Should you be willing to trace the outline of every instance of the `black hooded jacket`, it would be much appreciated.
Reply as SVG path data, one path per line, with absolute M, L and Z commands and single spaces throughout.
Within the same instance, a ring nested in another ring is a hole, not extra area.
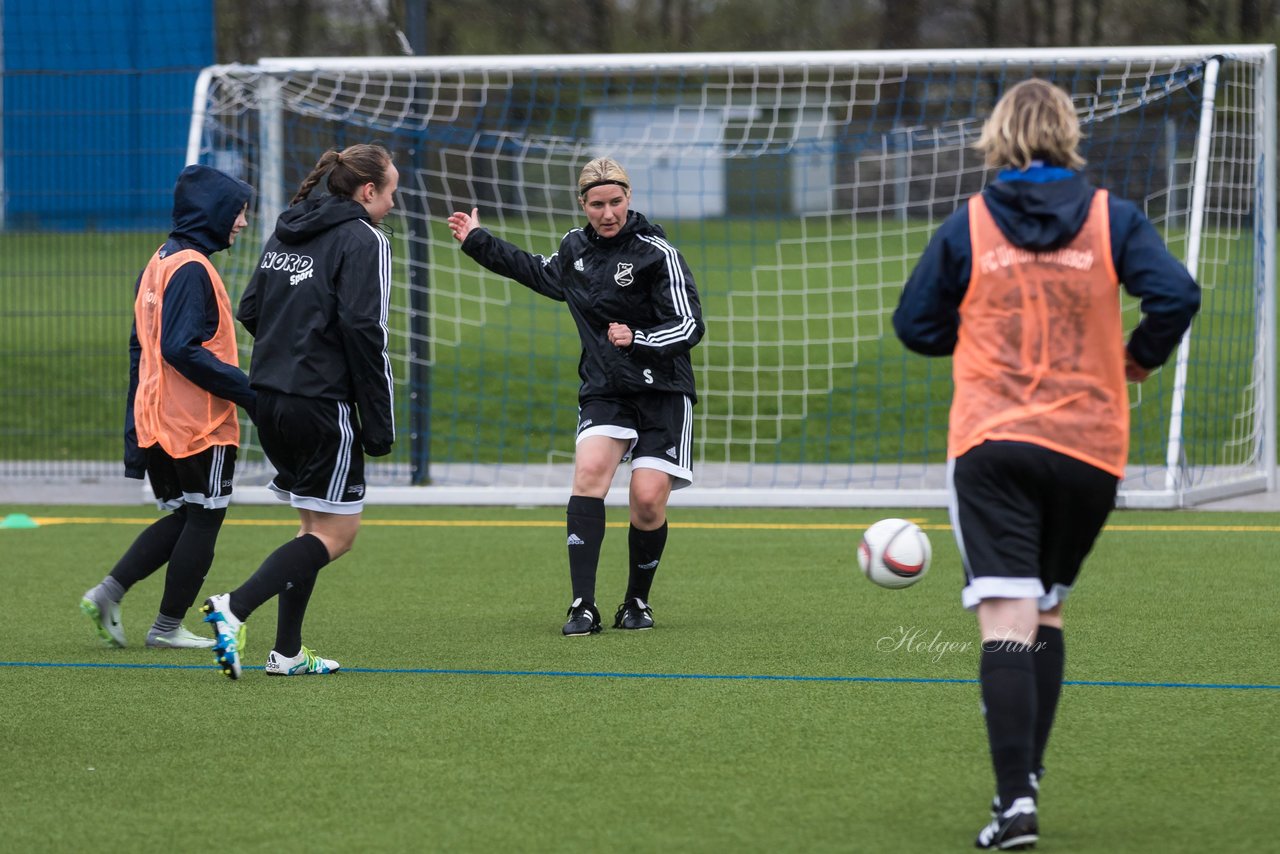
M 166 284 L 161 319 L 161 350 L 164 360 L 188 380 L 213 395 L 237 403 L 253 416 L 255 396 L 242 369 L 222 362 L 202 345 L 213 336 L 220 320 L 216 298 L 207 270 L 203 265 L 194 261 L 179 266 Z M 175 183 L 172 230 L 157 254 L 162 258 L 182 250 L 196 250 L 207 257 L 230 246 L 229 239 L 237 217 L 252 197 L 252 188 L 247 183 L 207 166 L 197 164 L 184 168 Z M 133 414 L 141 350 L 134 326 L 130 336 L 130 379 L 125 418 L 125 476 L 142 479 L 145 472 L 145 454 L 138 448 Z M 140 274 L 134 286 L 135 296 L 142 278 Z
M 377 457 L 389 452 L 395 437 L 392 370 L 388 352 L 388 317 L 391 286 L 391 248 L 389 239 L 371 222 L 364 206 L 344 196 L 325 195 L 300 202 L 283 212 L 239 303 L 237 317 L 255 339 L 249 378 L 252 388 L 305 397 L 336 400 L 356 404 L 365 453 Z
M 660 391 L 681 393 L 697 400 L 689 351 L 702 339 L 705 329 L 694 279 L 684 258 L 666 239 L 663 229 L 635 211 L 629 211 L 627 221 L 617 235 L 604 239 L 590 226 L 570 230 L 562 239 L 558 252 L 550 257 L 536 256 L 500 239 L 481 227 L 471 230 L 461 249 L 484 267 L 553 299 L 566 302 L 575 322 L 583 348 L 579 363 L 580 401 L 595 396 L 623 396 L 639 392 Z M 608 342 L 607 330 L 612 321 L 631 327 L 635 342 L 625 349 Z

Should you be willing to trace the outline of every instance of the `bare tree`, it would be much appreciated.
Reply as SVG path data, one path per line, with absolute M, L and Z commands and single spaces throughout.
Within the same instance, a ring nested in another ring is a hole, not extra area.
M 999 45 L 1001 36 L 1000 25 L 1001 19 L 1000 0 L 975 0 L 974 7 L 974 14 L 979 23 L 983 46 L 991 47 Z M 1097 3 L 1103 0 L 1096 0 Z
M 1070 0 L 1068 12 L 1068 42 L 1073 45 L 1079 44 L 1080 34 L 1083 28 L 1081 19 L 1082 9 L 1082 0 Z
M 1240 0 L 1239 13 L 1239 22 L 1241 37 L 1245 39 L 1256 38 L 1262 30 L 1263 21 L 1262 14 L 1262 0 Z
M 1191 41 L 1197 40 L 1197 33 L 1203 29 L 1205 23 L 1210 19 L 1211 12 L 1209 0 L 1185 0 L 1184 9 L 1183 31 L 1181 35 L 1184 40 Z
M 1089 38 L 1091 44 L 1102 44 L 1102 37 L 1105 0 L 1091 0 L 1092 10 L 1093 11 Z
M 1027 45 L 1034 46 L 1038 44 L 1037 40 L 1040 28 L 1039 11 L 1036 0 L 1032 0 L 1024 3 L 1024 14 L 1023 18 L 1024 24 L 1023 40 Z
M 250 62 L 267 55 L 358 55 L 403 53 L 411 6 L 419 49 L 434 55 L 527 53 L 768 50 L 893 49 L 1052 45 L 1161 44 L 1184 42 L 1273 41 L 1280 37 L 1280 0 L 1051 0 L 808 0 L 783 4 L 777 0 L 469 0 L 464 4 L 425 0 L 215 0 L 217 60 Z
M 921 16 L 921 0 L 887 0 L 883 3 L 881 17 L 880 41 L 879 48 L 886 49 L 912 48 L 919 46 L 919 24 Z
M 618 4 L 615 20 L 616 31 L 625 34 L 625 42 L 647 49 L 670 51 L 687 51 L 692 49 L 699 30 L 697 0 L 659 0 L 658 4 L 631 1 Z
M 607 53 L 612 51 L 612 32 L 614 12 L 613 0 L 585 0 L 585 15 L 588 21 L 588 29 L 591 34 L 592 47 L 594 52 Z
M 1043 0 L 1044 18 L 1044 39 L 1042 43 L 1048 45 L 1056 45 L 1058 42 L 1057 19 L 1058 15 L 1057 4 L 1057 0 Z

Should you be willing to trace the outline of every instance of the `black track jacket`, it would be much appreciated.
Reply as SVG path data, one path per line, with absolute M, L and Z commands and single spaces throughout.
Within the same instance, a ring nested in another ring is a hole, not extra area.
M 663 229 L 632 210 L 622 230 L 614 238 L 601 238 L 590 225 L 569 231 L 563 238 L 557 253 L 549 257 L 534 255 L 496 237 L 483 228 L 472 229 L 461 249 L 484 267 L 555 300 L 566 302 L 577 326 L 583 349 L 579 363 L 580 401 L 595 397 L 615 397 L 650 391 L 682 393 L 697 401 L 689 352 L 705 334 L 700 303 L 691 272 L 683 257 L 666 239 Z M 617 348 L 606 339 L 610 322 L 623 323 L 633 330 L 634 342 L 629 348 Z
M 376 457 L 388 452 L 395 436 L 393 409 L 393 378 L 388 352 L 388 316 L 391 285 L 391 249 L 389 239 L 371 223 L 364 207 L 348 197 L 326 195 L 300 202 L 283 212 L 241 299 L 236 317 L 255 338 L 249 377 L 251 388 L 305 397 L 356 403 L 365 452 Z

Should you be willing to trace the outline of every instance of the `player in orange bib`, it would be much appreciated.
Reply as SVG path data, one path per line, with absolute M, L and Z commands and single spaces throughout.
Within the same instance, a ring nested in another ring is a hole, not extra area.
M 954 389 L 947 440 L 951 520 L 967 578 L 961 602 L 977 614 L 983 644 L 979 677 L 997 789 L 991 820 L 977 836 L 977 848 L 1013 849 L 1034 846 L 1039 834 L 1037 807 L 1044 754 L 1061 689 L 1065 653 L 1062 606 L 1113 505 L 1129 451 L 1129 407 L 1126 381 L 1140 382 L 1170 357 L 1199 307 L 1199 288 L 1135 205 L 1089 185 L 1081 172 L 1079 119 L 1066 91 L 1036 78 L 1014 85 L 998 100 L 976 146 L 999 173 L 996 181 L 950 216 L 930 241 L 902 293 L 893 321 L 898 336 L 909 349 L 929 356 L 953 355 Z M 1119 285 L 1140 301 L 1142 319 L 1126 341 L 1121 323 Z
M 215 641 L 189 632 L 180 622 L 195 599 L 213 559 L 215 543 L 230 500 L 239 436 L 238 403 L 252 414 L 257 397 L 239 366 L 235 327 L 225 286 L 208 256 L 230 247 L 247 223 L 247 207 L 253 191 L 247 183 L 201 164 L 183 169 L 174 188 L 173 229 L 140 275 L 136 288 L 125 440 L 125 475 L 136 479 L 147 475 L 159 506 L 172 512 L 143 530 L 104 580 L 82 596 L 81 607 L 106 645 L 124 647 L 127 639 L 120 618 L 120 603 L 127 589 L 168 564 L 159 613 L 145 639 L 148 647 L 207 648 Z

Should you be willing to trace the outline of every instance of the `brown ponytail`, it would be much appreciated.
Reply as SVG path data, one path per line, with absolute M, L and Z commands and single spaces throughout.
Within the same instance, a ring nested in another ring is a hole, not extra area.
M 392 161 L 389 151 L 379 144 L 355 144 L 340 151 L 333 149 L 326 151 L 303 181 L 290 203 L 295 204 L 307 198 L 321 178 L 327 176 L 327 189 L 334 195 L 353 197 L 359 188 L 370 182 L 380 189 L 387 183 L 387 169 Z

